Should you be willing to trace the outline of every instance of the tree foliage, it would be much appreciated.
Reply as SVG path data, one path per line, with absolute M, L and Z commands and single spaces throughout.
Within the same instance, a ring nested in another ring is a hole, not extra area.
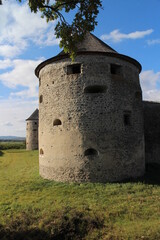
M 102 6 L 102 0 L 54 0 L 56 1 L 50 0 L 15 0 L 21 2 L 27 2 L 32 12 L 37 13 L 39 10 L 42 14 L 42 18 L 46 18 L 47 22 L 57 20 L 57 23 L 55 29 L 55 33 L 56 37 L 61 39 L 60 42 L 60 47 L 63 48 L 65 52 L 70 54 L 71 58 L 74 59 L 76 52 L 76 44 L 81 41 L 82 41 L 87 31 L 93 31 L 97 23 L 96 18 L 99 12 L 99 10 Z M 70 13 L 73 9 L 74 15 L 71 23 L 68 23 L 65 18 L 65 13 Z M 2 4 L 2 0 L 0 0 L 0 4 Z

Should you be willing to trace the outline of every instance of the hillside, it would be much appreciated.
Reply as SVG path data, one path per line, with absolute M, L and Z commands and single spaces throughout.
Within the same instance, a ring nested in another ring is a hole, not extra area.
M 25 137 L 9 136 L 0 136 L 0 141 L 24 141 L 25 139 Z

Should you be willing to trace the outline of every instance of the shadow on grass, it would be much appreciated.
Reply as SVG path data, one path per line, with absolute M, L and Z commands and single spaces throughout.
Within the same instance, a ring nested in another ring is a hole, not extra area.
M 69 216 L 63 212 L 64 213 L 59 213 L 59 216 L 53 216 L 53 218 L 46 221 L 41 219 L 39 220 L 43 221 L 43 225 L 40 230 L 40 228 L 36 227 L 35 219 L 32 219 L 32 216 L 26 214 L 22 214 L 20 218 L 16 219 L 9 224 L 5 227 L 0 224 L 0 239 L 3 240 L 45 240 L 43 239 L 50 240 L 78 240 L 82 239 L 94 230 L 96 229 L 99 230 L 104 227 L 104 219 L 96 217 L 86 216 L 82 213 L 78 212 L 74 212 Z
M 4 154 L 0 149 L 0 157 L 4 155 Z
M 51 238 L 46 232 L 38 229 L 32 229 L 25 231 L 26 230 L 21 230 L 17 231 L 15 230 L 11 231 L 10 229 L 3 229 L 2 225 L 1 227 L 0 225 L 0 239 L 3 240 L 34 240 L 32 239 L 37 240 L 41 240 L 46 239 L 51 240 L 49 239 L 54 239 L 56 238 Z

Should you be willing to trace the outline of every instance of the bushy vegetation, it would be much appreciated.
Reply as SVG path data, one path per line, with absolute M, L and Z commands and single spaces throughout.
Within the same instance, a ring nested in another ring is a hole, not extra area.
M 5 240 L 17 239 L 22 240 L 28 240 L 35 239 L 40 240 L 44 239 L 51 240 L 68 239 L 75 240 L 82 239 L 86 240 L 93 239 L 112 240 L 131 239 L 160 240 L 160 226 L 159 222 L 160 216 L 160 187 L 157 181 L 159 174 L 159 170 L 153 174 L 154 166 L 149 169 L 147 178 L 149 182 L 144 179 L 140 182 L 135 182 L 107 184 L 98 184 L 86 183 L 80 184 L 70 183 L 59 183 L 42 179 L 38 173 L 38 151 L 12 150 L 0 151 L 0 217 L 0 239 Z
M 15 149 L 25 149 L 26 148 L 26 144 L 25 141 L 0 141 L 0 150 Z

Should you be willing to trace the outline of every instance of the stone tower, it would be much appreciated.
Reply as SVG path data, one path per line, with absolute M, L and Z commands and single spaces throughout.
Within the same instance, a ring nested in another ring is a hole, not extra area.
M 143 103 L 144 111 L 144 122 L 145 140 L 145 153 L 146 163 L 155 163 L 160 164 L 160 103 L 144 101 Z
M 135 60 L 127 56 L 121 55 L 92 34 L 88 33 L 84 40 L 78 47 L 78 52 L 74 63 L 70 59 L 63 51 L 58 55 L 41 63 L 34 71 L 39 79 L 39 159 L 40 175 L 47 179 L 53 179 L 57 181 L 69 181 L 82 182 L 86 181 L 95 182 L 120 181 L 127 178 L 134 178 L 143 175 L 145 166 L 144 151 L 143 115 L 142 96 L 139 80 L 139 74 L 141 70 L 141 65 Z
M 38 121 L 39 123 L 38 117 L 39 119 L 38 112 L 39 112 L 37 108 L 27 120 L 26 118 L 26 150 L 34 150 L 38 149 L 38 124 L 39 126 Z

